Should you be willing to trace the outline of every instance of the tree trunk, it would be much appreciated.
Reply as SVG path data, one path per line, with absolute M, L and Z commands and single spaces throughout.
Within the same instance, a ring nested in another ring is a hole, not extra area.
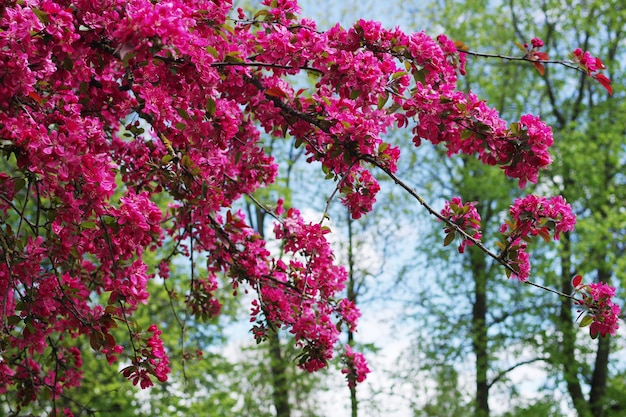
M 291 413 L 289 401 L 289 389 L 288 384 L 287 369 L 285 361 L 282 355 L 282 351 L 279 336 L 276 332 L 270 332 L 268 336 L 270 359 L 270 363 L 273 391 L 273 400 L 276 411 L 276 417 L 290 417 Z
M 271 377 L 273 392 L 273 401 L 276 412 L 276 417 L 290 417 L 291 413 L 289 398 L 289 391 L 287 369 L 287 365 L 284 360 L 278 330 L 268 332 L 268 340 L 270 361 Z M 264 239 L 264 222 L 266 214 L 259 207 L 255 207 L 256 223 L 257 232 Z
M 611 341 L 610 337 L 599 337 L 593 373 L 592 376 L 589 403 L 593 417 L 606 417 L 603 407 L 603 401 L 607 386 L 609 355 L 610 355 Z M 608 284 L 611 277 L 610 271 L 601 268 L 598 272 L 598 280 Z
M 476 378 L 475 417 L 488 417 L 490 413 L 489 404 L 489 387 L 487 374 L 489 366 L 489 358 L 487 328 L 486 318 L 487 310 L 487 267 L 484 255 L 471 246 L 470 250 L 472 275 L 475 283 L 474 296 L 474 302 L 472 312 L 472 345 L 476 360 Z
M 584 396 L 579 379 L 579 366 L 575 352 L 575 345 L 577 328 L 573 325 L 572 300 L 566 297 L 561 297 L 561 301 L 559 319 L 559 325 L 562 335 L 561 351 L 559 356 L 568 392 L 579 417 L 591 417 L 591 412 L 589 406 Z M 571 294 L 573 290 L 571 279 L 571 266 L 570 257 L 571 245 L 569 236 L 565 235 L 561 239 L 563 245 L 563 249 L 561 253 L 561 291 L 566 294 Z

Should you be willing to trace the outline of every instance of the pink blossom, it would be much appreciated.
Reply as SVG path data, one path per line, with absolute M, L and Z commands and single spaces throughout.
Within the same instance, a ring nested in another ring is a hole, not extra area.
M 620 307 L 611 300 L 615 294 L 615 288 L 607 284 L 600 282 L 587 284 L 580 283 L 575 287 L 575 292 L 582 295 L 582 299 L 575 300 L 579 308 L 578 312 L 587 313 L 580 326 L 590 325 L 590 336 L 595 339 L 598 335 L 604 337 L 608 335 L 615 335 L 619 325 L 619 319 L 621 311 Z
M 359 219 L 363 214 L 371 211 L 372 207 L 376 200 L 375 196 L 380 189 L 378 183 L 368 170 L 355 170 L 346 176 L 343 181 L 341 190 L 343 195 L 342 200 L 343 204 L 347 206 L 350 210 L 353 219 Z
M 544 42 L 541 39 L 537 38 L 533 38 L 531 41 L 532 46 L 535 48 L 540 48 L 544 46 Z
M 356 306 L 354 302 L 344 298 L 339 303 L 339 309 L 341 316 L 345 321 L 348 325 L 348 327 L 351 331 L 355 331 L 357 326 L 357 321 L 361 314 L 359 310 Z
M 347 344 L 344 359 L 345 366 L 342 370 L 342 373 L 346 375 L 348 386 L 352 387 L 359 383 L 363 382 L 366 379 L 367 375 L 370 371 L 365 358 L 362 353 L 353 351 L 351 346 Z
M 475 207 L 476 203 L 472 202 L 463 203 L 460 197 L 453 197 L 451 200 L 446 202 L 444 209 L 441 210 L 440 214 L 476 240 L 480 240 L 482 237 L 480 230 L 481 218 Z M 451 243 L 451 238 L 458 233 L 454 228 L 446 225 L 443 229 L 447 236 L 445 244 Z M 459 253 L 464 253 L 466 246 L 471 246 L 475 244 L 472 240 L 462 237 L 461 242 L 458 248 Z
M 552 237 L 555 241 L 559 239 L 561 234 L 573 230 L 576 222 L 576 217 L 570 205 L 560 196 L 548 198 L 532 194 L 515 200 L 509 211 L 513 221 L 502 224 L 500 231 L 504 236 L 505 240 L 503 244 L 505 259 L 510 260 L 513 267 L 516 271 L 512 275 L 521 281 L 525 281 L 529 278 L 530 270 L 530 257 L 527 251 L 527 245 L 526 240 L 538 235 L 547 241 Z

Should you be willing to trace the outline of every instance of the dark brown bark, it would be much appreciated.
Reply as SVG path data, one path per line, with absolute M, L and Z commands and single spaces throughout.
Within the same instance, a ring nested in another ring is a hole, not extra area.
M 287 369 L 287 365 L 283 357 L 279 335 L 275 330 L 268 332 L 268 340 L 270 361 L 271 379 L 273 392 L 272 394 L 274 406 L 276 410 L 276 417 L 291 417 L 291 410 L 289 400 L 289 390 Z M 258 207 L 255 207 L 256 227 L 257 231 L 261 237 L 264 237 L 264 222 L 266 213 Z
M 561 364 L 568 392 L 579 417 L 591 417 L 591 411 L 583 393 L 579 378 L 579 365 L 575 353 L 576 329 L 573 325 L 572 300 L 562 296 L 561 301 L 559 317 L 561 333 L 562 337 L 561 350 L 559 357 Z M 570 257 L 571 244 L 568 235 L 561 237 L 563 247 L 561 254 L 561 291 L 566 294 L 570 294 L 573 290 L 571 280 L 571 264 Z
M 273 400 L 277 417 L 290 417 L 291 411 L 289 401 L 289 389 L 288 384 L 287 369 L 285 361 L 282 355 L 282 350 L 279 337 L 277 333 L 270 333 L 268 338 L 270 359 L 271 376 L 273 389 Z
M 591 382 L 591 386 L 589 398 L 589 403 L 593 417 L 604 417 L 608 415 L 604 412 L 604 398 L 606 391 L 608 379 L 608 366 L 611 347 L 611 339 L 608 337 L 599 339 Z M 598 272 L 598 280 L 602 282 L 609 283 L 611 276 L 610 271 L 601 268 Z
M 489 358 L 487 328 L 486 318 L 487 312 L 487 267 L 484 255 L 474 248 L 470 248 L 471 252 L 471 263 L 472 273 L 475 285 L 474 294 L 474 300 L 472 312 L 472 345 L 476 360 L 476 394 L 475 417 L 488 417 L 490 413 L 489 404 L 489 382 L 487 376 L 489 365 Z

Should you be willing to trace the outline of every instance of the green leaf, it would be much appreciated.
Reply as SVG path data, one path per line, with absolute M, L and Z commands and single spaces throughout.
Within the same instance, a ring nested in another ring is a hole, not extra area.
M 122 63 L 125 68 L 127 68 L 129 65 L 130 60 L 136 56 L 136 53 L 131 51 L 130 51 L 123 56 Z
M 205 48 L 206 52 L 207 52 L 213 56 L 213 57 L 218 58 L 219 55 L 217 50 L 213 47 L 209 45 Z
M 416 83 L 421 83 L 422 85 L 425 81 L 425 76 L 426 74 L 424 70 L 420 68 L 419 70 L 414 70 L 413 72 L 413 76 Z
M 241 51 L 232 51 L 234 52 L 230 52 L 225 56 L 224 60 L 227 62 L 234 63 L 242 63 L 243 61 L 243 59 L 239 56 L 240 52 Z
M 185 168 L 190 169 L 193 167 L 193 163 L 191 159 L 190 159 L 188 155 L 184 155 L 182 158 L 181 163 Z
M 455 237 L 455 232 L 451 232 L 447 234 L 444 240 L 444 247 L 450 245 L 453 241 Z
M 14 189 L 15 194 L 24 188 L 26 184 L 26 180 L 23 178 L 18 178 L 14 183 L 13 187 Z
M 471 130 L 467 129 L 466 129 L 461 132 L 461 140 L 465 140 L 471 138 L 474 134 Z
M 80 225 L 82 229 L 92 229 L 96 228 L 97 225 L 96 222 L 92 221 L 84 221 L 86 222 L 82 222 Z
M 523 46 L 524 45 L 518 42 L 515 42 L 515 44 L 522 52 L 522 53 L 526 54 L 526 48 Z
M 41 10 L 34 8 L 32 11 L 40 21 L 44 24 L 48 24 L 49 22 L 49 14 Z
M 378 99 L 377 108 L 380 110 L 384 107 L 388 100 L 390 95 L 388 94 L 390 93 L 386 92 L 383 94 L 379 95 Z
M 216 103 L 212 97 L 208 97 L 206 103 L 206 108 L 209 115 L 212 116 L 215 114 L 216 110 Z
M 593 318 L 591 316 L 587 315 L 581 320 L 581 321 L 579 325 L 580 328 L 588 326 L 593 322 Z
M 392 79 L 394 80 L 408 74 L 406 71 L 397 71 L 392 75 Z
M 264 17 L 268 15 L 269 15 L 269 11 L 266 9 L 262 9 L 255 13 L 254 17 L 253 18 L 254 20 L 258 20 L 259 17 Z
M 63 61 L 61 65 L 64 70 L 70 71 L 73 69 L 74 65 L 74 60 L 72 60 L 68 55 Z
M 190 117 L 186 110 L 182 108 L 177 108 L 176 110 L 179 115 L 185 120 L 189 120 L 190 118 Z

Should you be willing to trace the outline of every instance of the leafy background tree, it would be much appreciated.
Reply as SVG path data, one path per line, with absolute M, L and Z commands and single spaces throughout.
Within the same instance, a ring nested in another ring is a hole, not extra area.
M 433 3 L 424 20 L 439 23 L 445 33 L 468 44 L 470 49 L 501 55 L 520 55 L 514 42 L 522 42 L 536 36 L 544 40 L 551 55 L 564 55 L 576 45 L 599 51 L 613 79 L 614 93 L 612 97 L 582 76 L 572 80 L 556 66 L 547 67 L 544 77 L 519 65 L 511 65 L 503 60 L 471 62 L 465 80 L 468 87 L 479 91 L 497 105 L 504 117 L 526 111 L 532 107 L 541 109 L 541 114 L 551 119 L 555 135 L 555 160 L 549 172 L 544 172 L 536 191 L 545 192 L 560 191 L 576 207 L 578 223 L 575 233 L 565 236 L 556 252 L 544 249 L 533 251 L 543 262 L 535 261 L 534 272 L 545 284 L 571 293 L 571 277 L 578 272 L 591 275 L 623 288 L 624 280 L 620 257 L 623 245 L 624 209 L 614 205 L 623 195 L 625 189 L 621 169 L 624 158 L 624 117 L 619 115 L 623 106 L 623 80 L 620 76 L 623 59 L 619 54 L 623 44 L 624 10 L 621 2 L 536 2 L 444 2 Z M 600 338 L 595 349 L 589 350 L 579 343 L 571 300 L 544 296 L 523 299 L 536 303 L 525 306 L 515 304 L 517 312 L 524 313 L 522 321 L 508 322 L 518 335 L 533 335 L 519 346 L 524 351 L 533 350 L 546 365 L 541 367 L 557 385 L 550 383 L 545 388 L 559 390 L 566 395 L 579 416 L 602 416 L 617 412 L 620 406 L 607 395 L 611 378 L 608 366 L 611 349 L 620 348 L 614 341 Z M 456 187 L 459 194 L 485 190 L 468 177 Z M 514 340 L 503 328 L 494 337 L 509 347 Z M 477 415 L 488 415 L 488 405 L 477 395 Z M 484 186 L 500 188 L 495 180 L 484 178 Z M 537 413 L 539 405 L 531 404 L 526 412 Z M 619 379 L 624 371 L 614 370 L 613 377 Z M 522 411 L 518 406 L 512 415 L 521 415 Z M 494 295 L 507 300 L 498 290 Z M 477 373 L 483 366 L 476 360 Z M 477 394 L 482 390 L 477 379 Z

